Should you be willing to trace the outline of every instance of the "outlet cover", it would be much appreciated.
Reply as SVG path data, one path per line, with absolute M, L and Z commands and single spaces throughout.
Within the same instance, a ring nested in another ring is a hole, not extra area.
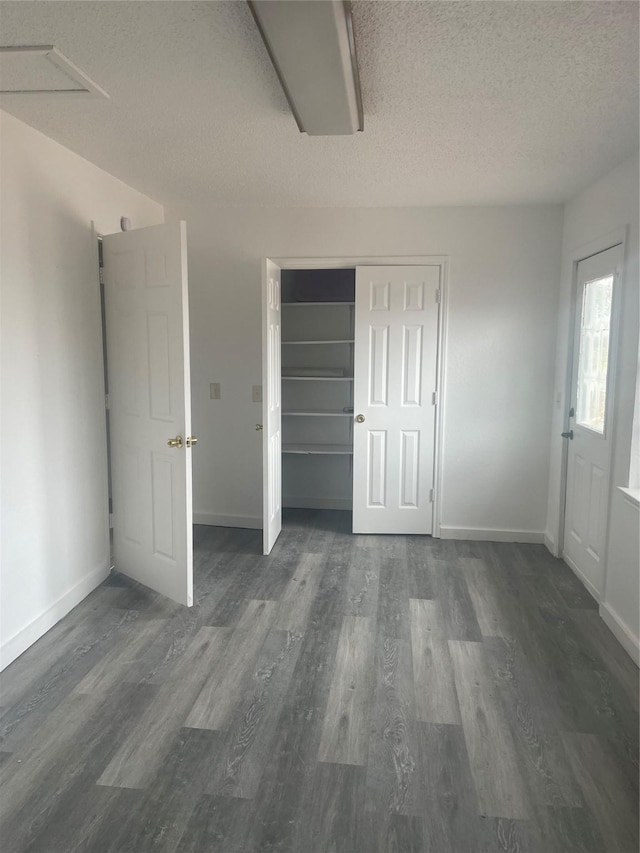
M 221 388 L 219 382 L 210 383 L 210 399 L 215 400 L 220 399 L 221 395 Z
M 258 402 L 258 403 L 262 402 L 262 385 L 253 385 L 252 388 L 252 394 L 251 398 L 253 402 Z

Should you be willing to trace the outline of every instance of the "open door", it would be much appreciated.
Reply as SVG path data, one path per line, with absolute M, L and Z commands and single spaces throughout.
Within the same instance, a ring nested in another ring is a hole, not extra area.
M 369 266 L 356 268 L 354 384 L 354 420 L 353 533 L 431 534 L 433 530 L 433 508 L 434 460 L 440 265 L 427 266 Z
M 282 472 L 281 449 L 281 272 L 279 267 L 267 258 L 263 272 L 263 431 L 263 553 L 266 555 L 270 553 L 282 529 Z
M 186 606 L 193 605 L 192 483 L 191 454 L 195 439 L 191 432 L 186 223 L 179 222 L 104 236 L 103 240 L 113 509 L 113 546 L 115 569 Z
M 592 593 L 600 599 L 604 591 L 606 535 L 610 492 L 610 462 L 611 458 L 617 334 L 617 292 L 621 276 L 623 257 L 622 246 L 618 245 L 580 261 L 577 266 L 574 340 L 568 429 L 561 434 L 568 440 L 563 558 L 585 582 Z

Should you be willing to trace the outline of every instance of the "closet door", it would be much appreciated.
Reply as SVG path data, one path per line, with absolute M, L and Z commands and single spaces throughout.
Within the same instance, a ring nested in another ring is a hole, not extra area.
M 433 528 L 432 495 L 434 468 L 435 405 L 440 266 L 358 267 L 356 271 L 354 384 L 354 440 L 353 533 L 430 534 Z
M 281 396 L 281 272 L 279 267 L 268 259 L 263 272 L 263 553 L 266 555 L 270 553 L 282 529 Z

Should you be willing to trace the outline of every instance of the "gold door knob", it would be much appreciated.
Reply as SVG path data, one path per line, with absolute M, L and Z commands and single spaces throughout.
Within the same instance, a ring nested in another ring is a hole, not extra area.
M 167 443 L 168 446 L 174 448 L 183 448 L 183 437 L 179 435 L 174 438 L 168 440 Z
M 195 436 L 188 436 L 186 440 L 186 447 L 192 447 L 196 445 L 198 441 L 197 437 Z
M 263 425 L 261 424 L 256 424 L 255 428 L 257 432 L 258 431 L 262 431 L 263 427 Z
M 355 419 L 357 423 L 363 423 L 365 420 L 365 416 L 361 414 L 358 414 Z

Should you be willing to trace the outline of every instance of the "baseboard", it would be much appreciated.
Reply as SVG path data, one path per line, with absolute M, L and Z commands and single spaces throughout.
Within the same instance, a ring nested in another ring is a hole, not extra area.
M 600 592 L 572 560 L 566 554 L 562 554 L 562 558 L 567 565 L 583 584 L 596 601 L 600 604 L 601 598 L 601 594 Z
M 637 666 L 640 666 L 640 640 L 624 622 L 613 608 L 608 603 L 604 602 L 599 605 L 599 615 L 632 659 Z
M 316 498 L 294 497 L 283 497 L 283 508 L 329 509 L 330 510 L 352 510 L 352 500 L 347 498 L 342 499 L 338 498 Z
M 545 545 L 552 556 L 557 557 L 559 556 L 555 540 L 548 531 L 545 531 L 544 536 L 543 544 Z
M 529 531 L 481 528 L 465 528 L 440 525 L 440 538 L 447 539 L 524 543 L 529 544 L 544 544 L 544 533 L 540 531 Z
M 17 658 L 59 621 L 106 579 L 111 571 L 108 562 L 84 577 L 69 590 L 61 596 L 37 617 L 4 642 L 0 647 L 0 671 Z
M 193 523 L 198 524 L 212 526 L 233 527 L 255 529 L 262 529 L 263 522 L 261 517 L 251 516 L 246 516 L 212 513 L 203 513 L 193 512 Z

